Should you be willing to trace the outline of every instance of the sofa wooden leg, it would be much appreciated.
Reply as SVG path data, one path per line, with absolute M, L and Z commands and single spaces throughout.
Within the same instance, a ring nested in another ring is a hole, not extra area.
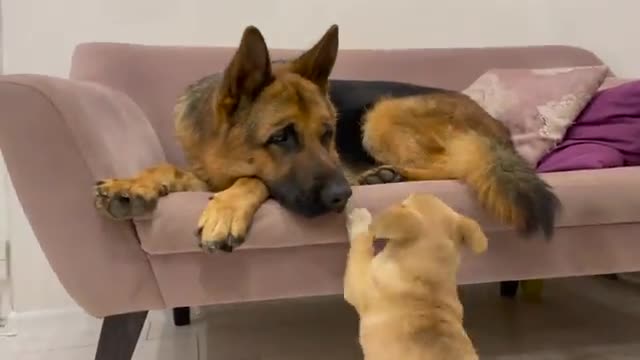
M 173 313 L 174 325 L 177 326 L 183 326 L 190 325 L 191 321 L 191 315 L 190 308 L 188 307 L 176 307 L 178 308 L 173 308 Z
M 517 294 L 519 286 L 519 281 L 503 281 L 501 282 L 500 283 L 500 295 L 501 297 L 510 298 L 515 298 Z
M 102 326 L 96 353 L 95 360 L 131 360 L 148 312 L 143 310 L 142 312 L 131 313 L 109 316 L 104 319 Z

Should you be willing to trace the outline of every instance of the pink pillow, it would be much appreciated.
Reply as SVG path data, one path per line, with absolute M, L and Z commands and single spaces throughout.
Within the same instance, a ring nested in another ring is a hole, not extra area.
M 546 69 L 497 69 L 489 70 L 481 76 L 463 92 L 477 102 L 489 113 L 509 128 L 517 151 L 534 167 L 543 156 L 554 148 L 557 143 L 561 141 L 567 129 L 574 121 L 602 84 L 608 72 L 606 65 L 585 67 L 556 68 Z

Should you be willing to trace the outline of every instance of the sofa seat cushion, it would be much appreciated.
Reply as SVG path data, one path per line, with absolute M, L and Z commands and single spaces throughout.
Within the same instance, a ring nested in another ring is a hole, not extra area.
M 555 190 L 562 202 L 563 208 L 557 222 L 557 228 L 632 223 L 640 223 L 640 194 L 637 190 L 640 183 L 640 167 L 622 167 L 607 169 L 548 173 L 541 175 Z M 258 210 L 244 245 L 235 251 L 241 251 L 323 245 L 347 242 L 344 214 L 331 214 L 312 219 L 305 218 L 284 209 L 273 201 L 269 201 Z M 196 192 L 173 193 L 160 201 L 156 210 L 147 218 L 136 220 L 136 225 L 143 249 L 151 255 L 164 255 L 178 253 L 201 252 L 195 234 L 197 221 L 208 200 L 210 193 Z M 517 236 L 511 228 L 498 223 L 480 208 L 465 185 L 456 181 L 428 181 L 393 184 L 362 186 L 355 187 L 351 203 L 357 207 L 366 207 L 374 214 L 414 192 L 428 192 L 437 195 L 455 209 L 478 220 L 489 236 L 511 236 L 518 242 Z

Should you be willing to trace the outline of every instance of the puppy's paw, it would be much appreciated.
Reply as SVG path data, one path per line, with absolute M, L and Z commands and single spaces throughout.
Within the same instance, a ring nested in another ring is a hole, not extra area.
M 363 208 L 357 208 L 350 210 L 347 219 L 347 228 L 350 240 L 359 234 L 364 233 L 369 231 L 369 227 L 372 221 L 372 217 L 370 213 L 367 209 Z

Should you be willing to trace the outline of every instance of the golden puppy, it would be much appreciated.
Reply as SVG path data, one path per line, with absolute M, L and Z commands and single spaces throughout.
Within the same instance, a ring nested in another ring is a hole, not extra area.
M 372 221 L 370 213 L 365 209 L 355 209 L 348 215 L 348 230 L 351 243 L 344 282 L 344 295 L 347 302 L 354 306 L 360 316 L 360 341 L 366 360 L 467 360 L 478 359 L 476 352 L 463 327 L 463 308 L 458 298 L 456 276 L 460 260 L 459 248 L 466 246 L 476 253 L 484 252 L 487 247 L 487 239 L 477 222 L 456 212 L 435 196 L 424 194 L 412 194 L 401 203 L 386 210 Z M 374 255 L 373 238 L 387 240 L 385 247 L 379 254 Z

